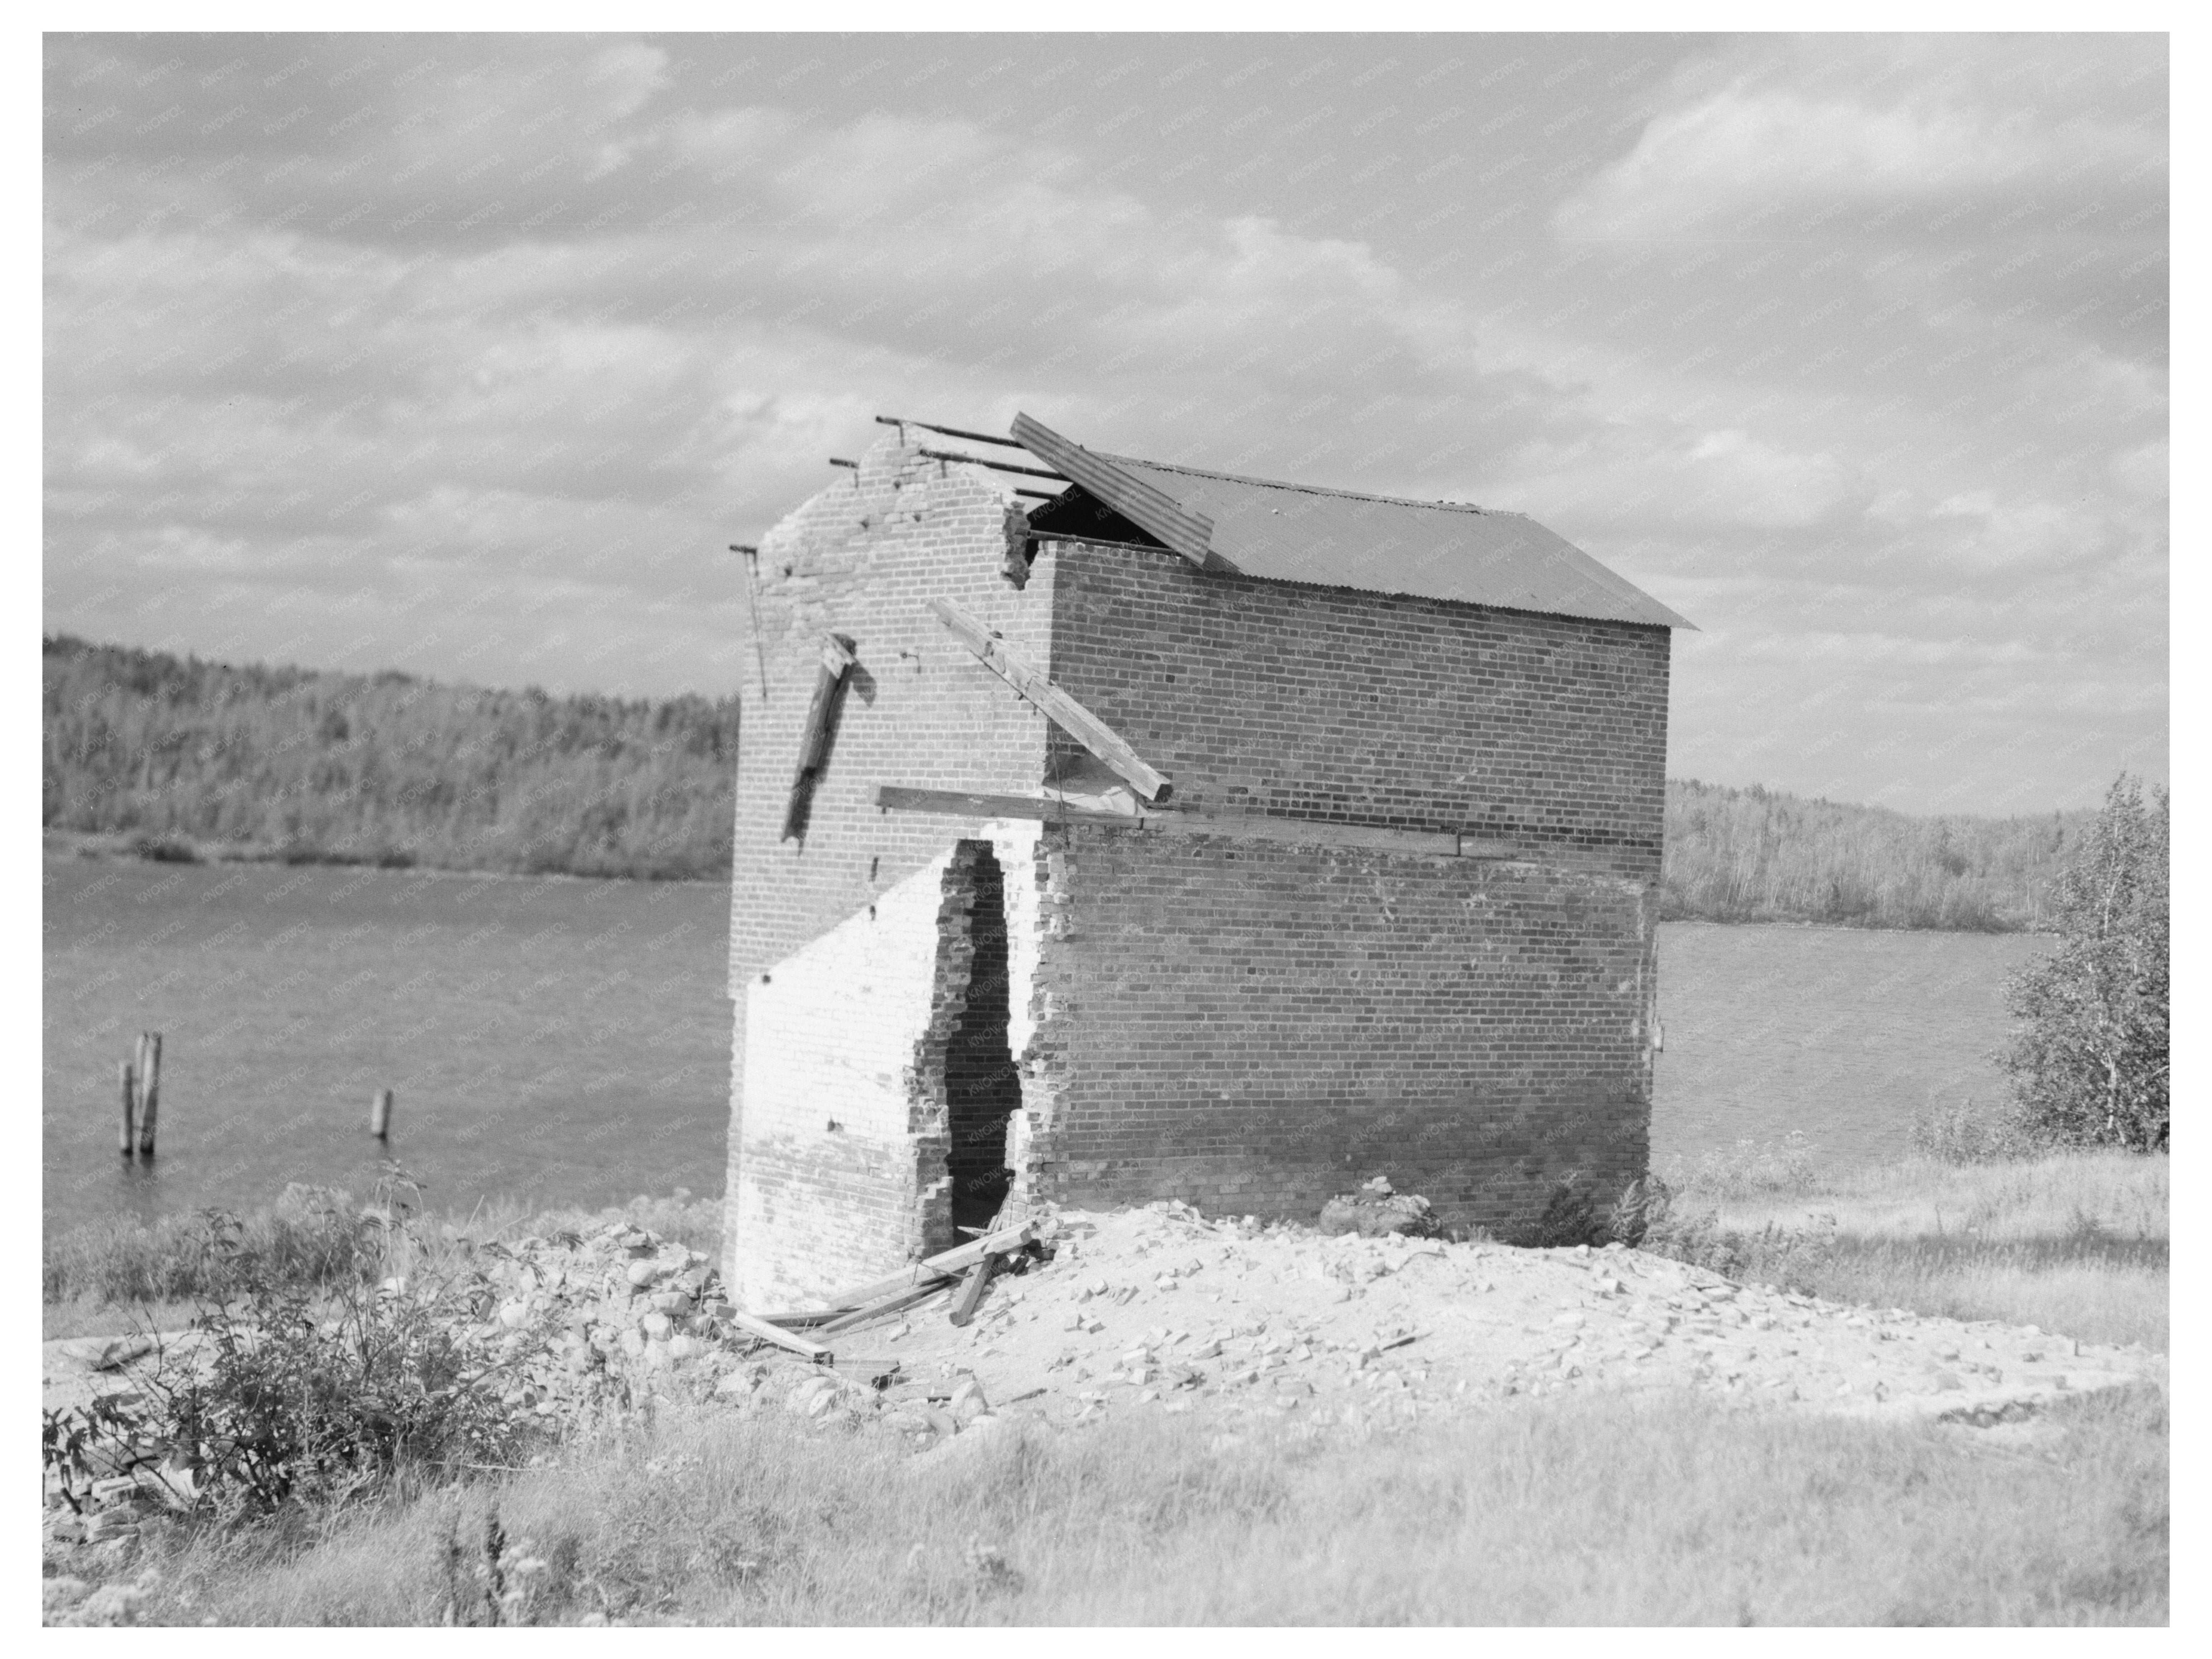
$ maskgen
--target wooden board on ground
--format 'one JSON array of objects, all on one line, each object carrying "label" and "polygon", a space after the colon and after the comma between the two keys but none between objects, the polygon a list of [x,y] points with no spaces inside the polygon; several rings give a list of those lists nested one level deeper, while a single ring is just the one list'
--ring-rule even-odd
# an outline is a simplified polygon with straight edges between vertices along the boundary
[{"label": "wooden board on ground", "polygon": [[1016,1227],[999,1231],[913,1264],[896,1273],[842,1292],[830,1300],[840,1312],[854,1310],[906,1288],[931,1285],[957,1275],[988,1255],[1003,1255],[1023,1248],[1036,1237],[1036,1223],[1026,1222]]},{"label": "wooden board on ground", "polygon": [[760,1339],[820,1363],[827,1363],[834,1358],[833,1350],[828,1346],[816,1342],[752,1316],[733,1310],[723,1316],[724,1322]]}]

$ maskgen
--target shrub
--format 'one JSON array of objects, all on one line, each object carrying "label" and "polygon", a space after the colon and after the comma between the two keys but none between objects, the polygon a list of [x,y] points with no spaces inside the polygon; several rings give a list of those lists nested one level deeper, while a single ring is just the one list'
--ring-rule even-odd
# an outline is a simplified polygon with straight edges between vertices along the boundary
[{"label": "shrub", "polygon": [[[99,1475],[148,1475],[179,1501],[222,1516],[265,1515],[295,1503],[337,1504],[409,1471],[447,1477],[466,1469],[509,1466],[532,1428],[504,1399],[505,1333],[485,1321],[498,1302],[495,1287],[483,1273],[466,1264],[435,1280],[337,1279],[324,1297],[285,1264],[245,1249],[243,1224],[216,1212],[204,1220],[227,1288],[192,1319],[188,1342],[165,1347],[130,1391],[46,1415],[43,1459],[72,1502]],[[375,1260],[386,1248],[373,1236],[358,1240],[353,1261]],[[373,1211],[353,1223],[365,1235],[385,1230]]]},{"label": "shrub", "polygon": [[188,842],[174,837],[142,836],[132,842],[131,850],[135,856],[150,861],[193,864],[200,861],[197,849]]},{"label": "shrub", "polygon": [[1601,1246],[1612,1239],[1607,1218],[1598,1212],[1593,1195],[1577,1174],[1571,1173],[1551,1188],[1545,1208],[1535,1219],[1508,1235],[1508,1243],[1523,1249],[1567,1248],[1583,1244]]},{"label": "shrub", "polygon": [[1913,1152],[1939,1163],[1959,1165],[2018,1161],[2045,1155],[2051,1149],[2050,1142],[2015,1110],[1990,1110],[1968,1100],[1949,1108],[1937,1107],[1916,1117],[1908,1128],[1908,1140]]},{"label": "shrub", "polygon": [[381,1255],[374,1236],[362,1233],[349,1194],[337,1189],[293,1182],[270,1210],[245,1221],[223,1211],[158,1218],[152,1224],[118,1219],[75,1229],[46,1243],[41,1261],[44,1298],[53,1303],[81,1297],[104,1303],[158,1302],[222,1296],[237,1283],[241,1272],[297,1281],[313,1289],[379,1275]]},{"label": "shrub", "polygon": [[1724,1198],[1741,1198],[1755,1194],[1806,1194],[1819,1190],[1820,1148],[1800,1131],[1792,1131],[1780,1141],[1760,1142],[1749,1138],[1740,1139],[1727,1149],[1705,1152],[1692,1163],[1676,1158],[1669,1165],[1675,1185],[1693,1187]]},{"label": "shrub", "polygon": [[2017,1024],[2011,1042],[1996,1057],[2012,1079],[2012,1099],[2029,1127],[2055,1143],[2152,1151],[2166,1146],[2169,1129],[2169,800],[2161,790],[2146,807],[2139,782],[2124,775],[2110,789],[2102,812],[2060,878],[2051,900],[2061,940],[2052,954],[2014,975],[2006,983],[2007,1000]]}]

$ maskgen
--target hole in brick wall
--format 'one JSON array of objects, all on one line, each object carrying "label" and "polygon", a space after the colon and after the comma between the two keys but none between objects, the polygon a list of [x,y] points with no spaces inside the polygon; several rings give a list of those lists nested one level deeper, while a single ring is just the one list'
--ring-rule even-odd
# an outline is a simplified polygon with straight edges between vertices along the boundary
[{"label": "hole in brick wall", "polygon": [[951,1219],[955,1227],[985,1227],[1002,1206],[1011,1186],[1012,1171],[1005,1164],[1006,1129],[1011,1115],[1021,1105],[1020,1083],[1009,1046],[1009,957],[1003,872],[988,842],[963,842],[961,855],[973,858],[973,900],[967,923],[973,953],[967,988],[958,1008],[946,1050],[947,1167],[951,1182]]}]

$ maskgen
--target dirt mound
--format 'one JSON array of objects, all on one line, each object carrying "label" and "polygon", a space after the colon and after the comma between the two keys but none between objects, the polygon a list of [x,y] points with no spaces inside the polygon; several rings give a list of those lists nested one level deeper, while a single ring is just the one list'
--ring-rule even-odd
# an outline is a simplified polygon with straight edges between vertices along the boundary
[{"label": "dirt mound", "polygon": [[[497,1343],[508,1401],[516,1410],[577,1424],[658,1395],[748,1409],[775,1403],[810,1419],[878,1425],[908,1436],[933,1460],[965,1454],[970,1427],[1000,1428],[1011,1419],[1066,1427],[1129,1408],[1289,1422],[1307,1431],[1360,1434],[1510,1399],[1579,1391],[1695,1389],[1747,1406],[1995,1425],[2069,1396],[2166,1378],[2163,1358],[2140,1349],[2094,1346],[2021,1328],[1846,1306],[1750,1285],[1623,1247],[1536,1249],[1214,1218],[1171,1201],[1108,1214],[1060,1212],[1041,1218],[1045,1259],[999,1276],[969,1327],[949,1322],[950,1289],[900,1315],[838,1334],[830,1367],[759,1345],[730,1324],[716,1273],[699,1255],[626,1224],[518,1244],[482,1262],[492,1293],[471,1330]],[[133,1388],[160,1356],[152,1341],[94,1339],[45,1346],[48,1408]],[[204,1338],[162,1338],[174,1364]]]},{"label": "dirt mound", "polygon": [[972,1326],[955,1330],[936,1301],[884,1326],[840,1337],[839,1360],[899,1358],[908,1382],[890,1393],[926,1398],[971,1375],[990,1401],[1065,1424],[1136,1406],[1182,1412],[1201,1401],[1241,1413],[1288,1414],[1359,1430],[1520,1396],[1591,1390],[1693,1388],[1741,1402],[1878,1418],[1936,1417],[1984,1424],[2019,1418],[2057,1398],[2163,1376],[2157,1355],[2073,1342],[2033,1329],[1845,1306],[1731,1282],[1711,1273],[1620,1246],[1544,1250],[1401,1237],[1322,1236],[1309,1229],[1206,1218],[1173,1202],[1109,1214],[1060,1213],[1048,1223],[1053,1260],[996,1282]]}]

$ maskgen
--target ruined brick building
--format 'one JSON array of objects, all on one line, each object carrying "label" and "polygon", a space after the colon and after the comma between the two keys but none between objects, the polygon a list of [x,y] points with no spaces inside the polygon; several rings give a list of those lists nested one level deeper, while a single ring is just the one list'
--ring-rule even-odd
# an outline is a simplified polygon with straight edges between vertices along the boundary
[{"label": "ruined brick building", "polygon": [[[1328,1196],[1380,1172],[1456,1223],[1513,1227],[1570,1180],[1601,1206],[1643,1171],[1647,1156],[1671,629],[1684,619],[1521,514],[1244,478],[1088,451],[1022,416],[1010,441],[903,422],[763,538],[753,563],[759,696],[750,698],[738,774],[731,951],[734,1065],[727,1200],[730,1282],[757,1307],[877,1274],[1032,1199],[1097,1206],[1175,1194],[1210,1211],[1311,1218]],[[1067,485],[1042,501],[1024,471]]]}]

